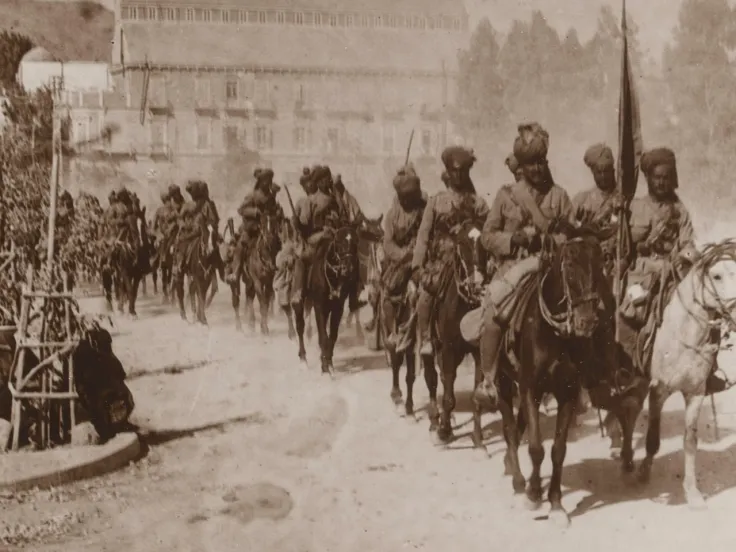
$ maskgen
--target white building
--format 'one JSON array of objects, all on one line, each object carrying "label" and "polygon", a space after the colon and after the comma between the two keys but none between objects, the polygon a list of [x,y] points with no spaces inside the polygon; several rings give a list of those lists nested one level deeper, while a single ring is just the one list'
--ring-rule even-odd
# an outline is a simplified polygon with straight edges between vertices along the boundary
[{"label": "white building", "polygon": [[54,78],[60,78],[66,91],[73,92],[88,92],[109,90],[111,83],[109,68],[109,64],[102,62],[79,61],[63,62],[58,60],[44,48],[36,47],[31,50],[22,58],[17,75],[17,81],[26,91],[34,91],[41,87],[50,85]]}]

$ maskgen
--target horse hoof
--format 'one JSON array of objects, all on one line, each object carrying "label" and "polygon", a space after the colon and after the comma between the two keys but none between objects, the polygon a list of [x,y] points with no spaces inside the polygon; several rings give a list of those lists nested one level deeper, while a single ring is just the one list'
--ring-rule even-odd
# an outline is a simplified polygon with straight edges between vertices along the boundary
[{"label": "horse hoof", "polygon": [[619,447],[611,447],[609,451],[609,454],[612,459],[619,459],[621,456],[621,448]]},{"label": "horse hoof", "polygon": [[401,418],[403,418],[407,416],[406,410],[404,404],[401,402],[397,402],[399,403],[395,403],[395,410],[397,415]]},{"label": "horse hoof", "polygon": [[537,498],[538,497],[532,497],[527,494],[526,496],[525,505],[526,510],[533,512],[538,510],[542,506],[542,501],[541,497]]},{"label": "horse hoof", "polygon": [[562,529],[567,529],[570,525],[570,519],[568,515],[564,510],[560,508],[560,509],[551,510],[548,515],[548,520],[553,523],[557,526]]},{"label": "horse hoof", "polygon": [[629,474],[635,471],[635,466],[633,460],[629,460],[627,461],[622,461],[621,467],[623,475],[624,474]]},{"label": "horse hoof", "polygon": [[433,445],[438,446],[443,446],[446,444],[440,437],[437,430],[434,430],[430,429],[430,438],[432,442]]},{"label": "horse hoof", "polygon": [[708,506],[704,498],[701,493],[697,489],[692,491],[685,491],[686,499],[689,509],[696,511],[703,511],[708,509]]},{"label": "horse hoof", "polygon": [[651,466],[644,461],[640,466],[638,471],[637,478],[640,483],[645,484],[649,482],[651,473]]}]

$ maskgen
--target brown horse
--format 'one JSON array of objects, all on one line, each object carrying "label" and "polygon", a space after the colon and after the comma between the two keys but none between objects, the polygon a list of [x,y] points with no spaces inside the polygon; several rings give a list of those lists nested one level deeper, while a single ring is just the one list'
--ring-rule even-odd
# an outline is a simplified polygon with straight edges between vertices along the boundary
[{"label": "brown horse", "polygon": [[[429,392],[428,414],[431,436],[440,443],[449,443],[453,438],[451,418],[456,403],[455,394],[455,382],[459,365],[468,354],[472,355],[476,366],[476,386],[480,376],[480,352],[476,343],[469,343],[463,338],[460,328],[460,322],[466,314],[480,305],[482,294],[482,280],[485,273],[485,265],[478,239],[481,230],[470,219],[453,227],[449,232],[454,241],[454,252],[452,260],[446,266],[437,292],[440,298],[436,304],[432,327],[432,339],[435,356],[422,358],[425,379]],[[443,392],[443,401],[441,414],[437,404],[438,375],[435,366],[434,358],[438,358],[442,376]],[[473,435],[473,440],[476,445],[481,445],[480,424],[478,420]]]},{"label": "brown horse", "polygon": [[207,326],[206,311],[206,294],[212,273],[216,271],[217,254],[216,231],[211,225],[207,224],[204,218],[200,218],[200,226],[198,233],[182,247],[179,253],[185,256],[182,270],[174,283],[176,290],[180,311],[181,318],[186,321],[187,317],[184,301],[184,277],[188,275],[189,283],[189,294],[191,306],[196,321]]},{"label": "brown horse", "polygon": [[358,283],[359,276],[357,267],[358,257],[358,232],[355,224],[349,224],[336,230],[330,238],[325,240],[317,246],[311,265],[308,269],[307,282],[302,303],[292,304],[299,344],[299,359],[306,362],[306,352],[304,342],[305,321],[304,316],[304,303],[309,300],[313,307],[320,345],[322,374],[330,374],[333,370],[333,354],[345,303],[351,292]]},{"label": "brown horse", "polygon": [[[525,283],[526,301],[519,302],[519,311],[510,324],[509,346],[499,359],[499,406],[502,414],[504,436],[508,446],[505,461],[507,473],[511,472],[514,492],[520,494],[525,492],[526,481],[519,466],[518,449],[521,436],[528,424],[529,448],[533,469],[526,495],[532,507],[538,507],[542,500],[540,467],[544,457],[543,438],[540,428],[539,409],[542,398],[547,393],[553,393],[557,403],[557,427],[552,450],[553,471],[549,489],[550,519],[567,524],[569,519],[561,503],[561,480],[568,433],[583,382],[594,380],[600,375],[585,372],[597,368],[607,374],[616,371],[616,357],[601,358],[605,363],[595,365],[591,360],[595,347],[594,334],[602,322],[598,306],[612,304],[602,268],[601,251],[597,238],[589,236],[571,237],[566,243],[556,246],[550,238],[546,237],[540,272]],[[514,381],[517,385],[521,401],[518,422],[513,416]],[[613,311],[609,307],[605,316],[612,320]],[[488,338],[481,332],[481,340]]]}]

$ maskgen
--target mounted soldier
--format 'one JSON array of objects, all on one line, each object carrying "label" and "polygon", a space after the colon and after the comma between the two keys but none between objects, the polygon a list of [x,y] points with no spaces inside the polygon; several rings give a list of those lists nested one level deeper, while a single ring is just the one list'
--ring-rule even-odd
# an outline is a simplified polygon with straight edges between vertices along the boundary
[{"label": "mounted soldier", "polygon": [[[395,320],[394,305],[393,301],[397,298],[404,300],[412,274],[412,259],[419,229],[428,200],[427,194],[422,191],[420,179],[412,166],[408,165],[400,170],[394,179],[393,184],[396,194],[384,222],[384,238],[383,242],[384,262],[381,281],[385,294],[383,304],[387,319]],[[387,342],[395,347],[398,336],[392,332],[387,337]]]},{"label": "mounted soldier", "polygon": [[620,199],[616,191],[615,162],[612,150],[606,144],[600,143],[589,147],[584,154],[583,161],[591,171],[595,183],[594,187],[576,194],[572,200],[573,223],[592,225],[598,230],[597,234],[602,237],[601,246],[606,274],[612,276],[614,271],[616,251],[616,243],[618,223],[618,212],[620,208]]},{"label": "mounted soldier", "polygon": [[484,383],[476,388],[474,398],[476,402],[489,401],[494,409],[498,399],[496,384],[499,355],[503,337],[518,302],[517,292],[521,287],[521,283],[540,269],[539,254],[542,248],[542,234],[551,234],[556,242],[564,242],[565,236],[554,232],[555,221],[569,221],[572,211],[571,203],[567,193],[553,182],[547,161],[549,134],[537,123],[518,125],[519,134],[514,142],[513,155],[519,163],[522,179],[516,183],[502,187],[496,195],[480,239],[484,248],[496,257],[497,269],[484,302],[480,345],[481,361],[484,371]]},{"label": "mounted soldier", "polygon": [[332,227],[339,218],[339,212],[337,203],[333,194],[331,172],[328,166],[316,166],[311,172],[313,184],[316,188],[315,192],[306,198],[294,221],[295,230],[305,241],[303,250],[298,252],[294,266],[292,293],[292,303],[298,303],[304,300],[306,280],[308,275],[310,263],[319,244],[325,239],[331,236],[333,231]]},{"label": "mounted soldier", "polygon": [[422,342],[419,354],[430,357],[434,352],[431,340],[431,326],[433,306],[441,287],[441,281],[445,267],[451,263],[455,245],[450,232],[456,225],[469,219],[483,226],[489,211],[488,206],[484,199],[478,196],[470,176],[470,171],[476,159],[473,150],[457,146],[450,146],[443,151],[441,158],[448,176],[447,190],[441,192],[430,198],[424,210],[412,259],[413,280],[417,283],[421,283],[417,305],[417,320]]},{"label": "mounted soldier", "polygon": [[253,172],[256,180],[253,192],[245,197],[238,210],[242,222],[237,233],[238,238],[228,256],[233,255],[229,260],[225,280],[229,285],[238,282],[242,274],[243,260],[258,237],[262,217],[274,214],[283,216],[283,211],[275,198],[273,178],[274,174],[272,169],[258,169]]},{"label": "mounted soldier", "polygon": [[162,203],[157,209],[154,215],[152,229],[152,233],[158,246],[155,257],[151,262],[152,266],[158,267],[163,257],[163,252],[166,250],[162,248],[166,239],[166,233],[167,221],[170,215],[171,207],[169,203],[170,196],[168,188],[160,192],[160,198]]}]

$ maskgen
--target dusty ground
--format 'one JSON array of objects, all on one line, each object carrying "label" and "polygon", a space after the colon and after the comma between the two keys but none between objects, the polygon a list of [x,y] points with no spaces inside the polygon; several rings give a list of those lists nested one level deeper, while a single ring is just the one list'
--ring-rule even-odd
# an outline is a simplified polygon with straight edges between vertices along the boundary
[{"label": "dusty ground", "polygon": [[[663,446],[648,488],[621,477],[617,463],[608,458],[608,443],[599,436],[595,413],[591,413],[570,441],[563,481],[565,493],[563,504],[573,516],[572,525],[566,532],[544,520],[545,508],[533,514],[512,498],[510,479],[503,476],[502,459],[504,449],[496,416],[487,415],[488,455],[471,450],[469,437],[463,437],[446,450],[430,444],[426,419],[399,419],[389,401],[390,379],[382,357],[355,343],[353,329],[343,329],[335,381],[319,376],[314,342],[309,353],[314,365],[307,371],[296,361],[296,346],[287,340],[282,317],[272,324],[273,336],[268,339],[234,331],[227,298],[222,292],[213,305],[209,331],[187,325],[156,300],[143,301],[140,320],[118,320],[114,347],[128,371],[137,406],[134,421],[143,427],[150,452],[143,460],[118,473],[46,492],[0,497],[0,535],[36,551],[251,551],[290,552],[437,550],[483,551],[500,547],[507,552],[574,545],[599,550],[681,549],[705,544],[718,550],[736,542],[731,513],[736,505],[736,392],[717,398],[721,441],[715,442],[710,404],[703,410],[701,421],[700,486],[709,498],[709,511],[694,513],[682,505],[681,398],[670,400],[665,418]],[[459,382],[458,435],[468,430],[470,373],[466,366]],[[425,403],[426,391],[422,379],[416,385],[419,407]],[[636,456],[642,457],[641,421]],[[550,475],[549,440],[544,475]],[[528,474],[529,464],[525,446],[521,456]],[[553,422],[545,422],[546,434],[552,436]]]}]

